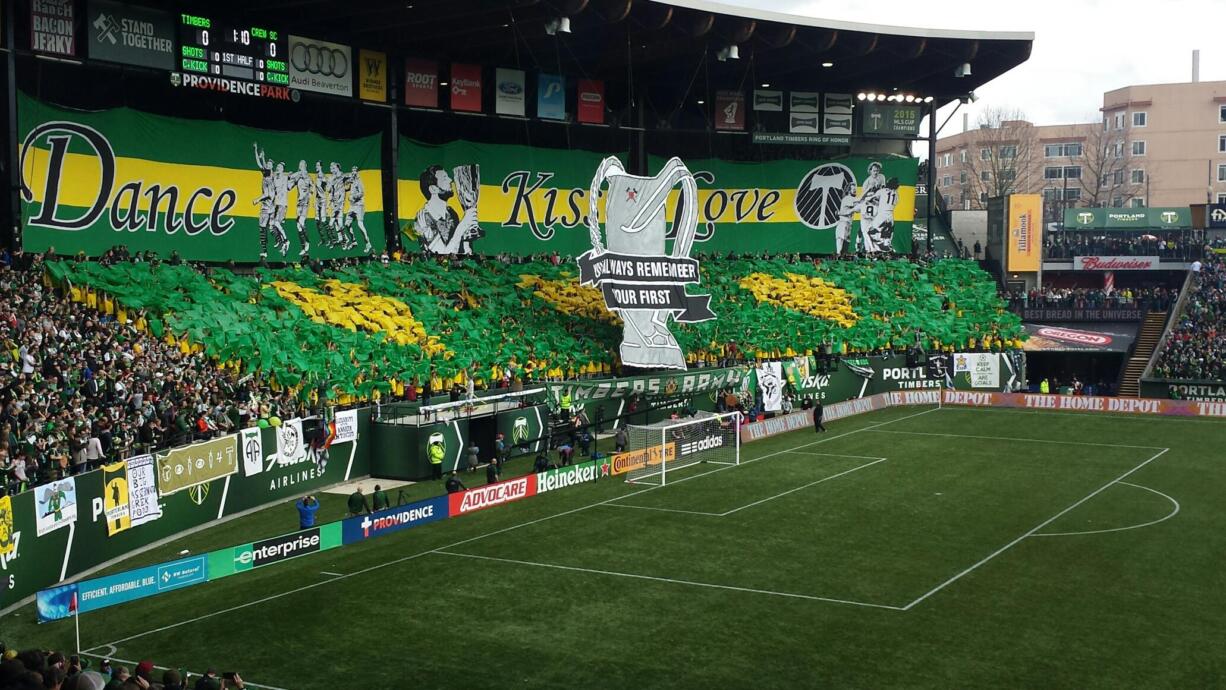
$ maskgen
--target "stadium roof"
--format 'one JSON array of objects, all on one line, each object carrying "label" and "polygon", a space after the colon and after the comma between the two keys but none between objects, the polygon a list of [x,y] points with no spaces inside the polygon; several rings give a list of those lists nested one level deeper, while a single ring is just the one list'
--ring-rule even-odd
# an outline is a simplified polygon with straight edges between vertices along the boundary
[{"label": "stadium roof", "polygon": [[[1025,61],[1030,54],[1034,34],[1023,32],[979,32],[912,28],[817,19],[700,0],[364,0],[360,3],[332,0],[212,0],[210,9],[303,35],[424,58],[507,66],[603,79],[616,89],[634,82],[651,90],[743,88],[769,82],[773,88],[824,91],[897,90],[952,98],[975,89]],[[570,20],[571,33],[548,34],[545,24],[563,16]],[[741,58],[724,61],[713,59],[720,50],[736,44]],[[971,76],[955,77],[955,70],[965,62],[971,65]]]}]

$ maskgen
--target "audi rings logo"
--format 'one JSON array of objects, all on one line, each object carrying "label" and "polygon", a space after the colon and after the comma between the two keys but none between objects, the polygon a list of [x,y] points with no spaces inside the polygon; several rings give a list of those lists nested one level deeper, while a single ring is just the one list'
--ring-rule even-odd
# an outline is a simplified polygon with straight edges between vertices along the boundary
[{"label": "audi rings logo", "polygon": [[304,73],[328,77],[346,77],[349,73],[349,57],[346,51],[337,48],[327,47],[311,43],[297,42],[291,46],[291,64],[295,70]]}]

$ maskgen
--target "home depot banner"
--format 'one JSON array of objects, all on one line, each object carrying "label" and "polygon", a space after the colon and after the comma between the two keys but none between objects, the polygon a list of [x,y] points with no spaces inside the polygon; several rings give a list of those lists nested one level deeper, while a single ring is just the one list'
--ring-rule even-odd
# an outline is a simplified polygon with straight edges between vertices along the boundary
[{"label": "home depot banner", "polygon": [[1007,270],[1011,272],[1034,272],[1039,270],[1041,262],[1042,232],[1042,200],[1039,194],[1013,194],[1008,197],[1007,230]]},{"label": "home depot banner", "polygon": [[[534,254],[554,251],[574,257],[593,248],[586,223],[591,182],[605,153],[459,141],[436,146],[401,138],[398,192],[401,228],[408,236],[405,244],[433,254]],[[836,229],[846,232],[845,252],[871,246],[905,253],[910,251],[917,162],[909,157],[846,158],[828,162],[780,161],[765,163],[738,163],[712,159],[686,162],[699,184],[698,225],[693,253],[770,252],[834,253]],[[671,193],[665,217],[676,218],[678,192]],[[655,174],[665,165],[662,159],[652,158],[649,172]]]},{"label": "home depot banner", "polygon": [[343,142],[310,134],[253,129],[223,122],[162,117],[124,108],[88,113],[57,108],[20,94],[18,119],[23,249],[40,253],[53,246],[58,254],[96,256],[120,244],[133,253],[151,251],[165,258],[176,252],[187,260],[257,262],[265,245],[270,259],[298,259],[307,240],[310,258],[326,259],[362,255],[369,237],[371,255],[381,253],[384,246],[380,143],[378,135]]}]

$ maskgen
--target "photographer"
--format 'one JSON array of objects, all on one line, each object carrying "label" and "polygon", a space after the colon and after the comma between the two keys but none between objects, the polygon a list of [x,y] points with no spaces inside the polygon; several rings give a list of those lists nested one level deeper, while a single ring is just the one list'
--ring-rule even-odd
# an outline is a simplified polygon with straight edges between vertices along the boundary
[{"label": "photographer", "polygon": [[319,504],[313,495],[308,495],[295,503],[299,516],[300,529],[307,529],[315,526],[315,515],[319,508]]}]

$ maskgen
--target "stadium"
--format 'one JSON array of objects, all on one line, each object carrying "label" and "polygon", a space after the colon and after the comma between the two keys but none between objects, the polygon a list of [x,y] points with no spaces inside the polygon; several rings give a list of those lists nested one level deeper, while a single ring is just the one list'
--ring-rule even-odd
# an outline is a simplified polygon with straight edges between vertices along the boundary
[{"label": "stadium", "polygon": [[[942,128],[977,92],[1030,59],[1034,34],[850,23],[701,0],[212,0],[13,0],[2,5],[8,191],[0,206],[0,491],[0,689],[447,687],[1215,687],[1223,685],[1221,451],[1225,438],[1226,203],[1160,208],[1077,207],[1017,188],[983,197],[980,235],[963,235],[937,148]],[[1019,143],[1005,138],[982,156],[1018,161]]]}]

